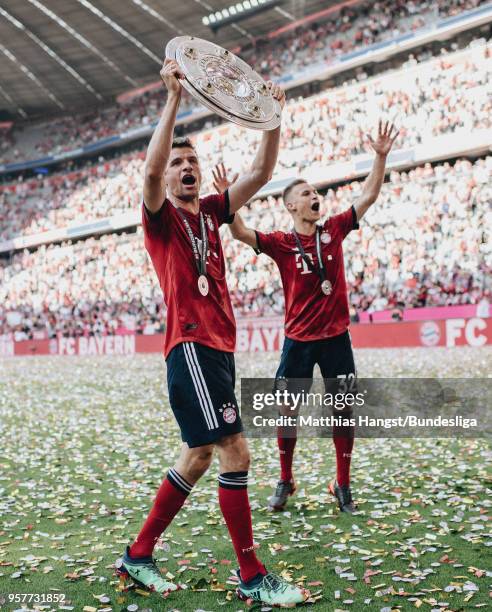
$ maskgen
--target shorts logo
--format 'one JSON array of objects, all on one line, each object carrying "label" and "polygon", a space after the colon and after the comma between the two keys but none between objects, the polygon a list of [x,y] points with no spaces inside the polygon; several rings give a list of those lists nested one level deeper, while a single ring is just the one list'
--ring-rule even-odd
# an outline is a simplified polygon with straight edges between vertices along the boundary
[{"label": "shorts logo", "polygon": [[233,407],[232,403],[228,402],[230,403],[224,404],[223,405],[223,415],[222,413],[223,418],[226,423],[231,424],[235,422],[237,417],[237,413],[235,407]]},{"label": "shorts logo", "polygon": [[330,243],[331,239],[331,235],[327,232],[322,232],[321,237],[321,241],[323,244],[327,244]]},{"label": "shorts logo", "polygon": [[282,391],[286,390],[288,387],[288,382],[286,378],[284,377],[278,377],[276,380],[276,389]]}]

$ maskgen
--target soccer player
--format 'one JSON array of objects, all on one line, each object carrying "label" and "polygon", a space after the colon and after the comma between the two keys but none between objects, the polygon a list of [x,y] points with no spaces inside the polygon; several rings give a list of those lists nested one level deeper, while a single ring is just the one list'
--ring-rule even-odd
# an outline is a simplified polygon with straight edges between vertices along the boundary
[{"label": "soccer player", "polygon": [[[179,588],[162,576],[152,556],[155,543],[182,507],[196,482],[208,469],[215,448],[218,453],[220,468],[218,483],[219,504],[239,562],[237,595],[241,598],[259,601],[269,605],[294,605],[306,599],[307,592],[267,571],[256,555],[253,538],[251,513],[247,491],[249,452],[244,436],[234,390],[235,382],[234,352],[236,327],[225,277],[225,265],[218,227],[244,204],[271,178],[278,154],[280,128],[265,132],[250,171],[240,178],[223,194],[200,198],[201,172],[196,150],[188,139],[173,140],[173,132],[182,91],[180,80],[184,77],[175,61],[166,59],[160,74],[168,93],[167,101],[147,151],[143,192],[142,216],[145,244],[157,273],[167,307],[167,324],[164,350],[166,361],[170,404],[180,428],[183,442],[180,456],[160,486],[152,508],[137,537],[118,564],[120,576],[164,595]],[[270,83],[271,94],[283,105],[286,97],[279,87]]]},{"label": "soccer player", "polygon": [[[276,379],[309,379],[306,383],[299,381],[297,391],[309,389],[315,364],[319,365],[323,379],[355,378],[355,367],[349,331],[349,314],[343,258],[342,242],[350,231],[359,227],[358,223],[378,197],[384,178],[387,156],[398,134],[393,125],[380,122],[375,142],[368,134],[369,143],[376,155],[372,170],[364,183],[361,196],[352,207],[320,224],[320,198],[315,188],[302,179],[294,180],[283,192],[284,204],[292,217],[293,229],[287,233],[276,231],[266,234],[247,227],[238,214],[230,227],[234,237],[269,256],[276,262],[280,272],[285,296],[285,339]],[[354,426],[333,426],[333,438],[336,454],[336,478],[329,485],[329,492],[335,496],[342,512],[353,513],[355,509],[350,486],[350,465],[354,439]],[[296,489],[292,468],[296,437],[296,427],[279,427],[278,434],[281,473],[275,492],[269,501],[271,509],[282,510]],[[214,170],[214,184],[219,193],[230,184],[226,176],[224,166],[220,165]],[[352,415],[347,407],[337,415],[348,420]],[[296,415],[287,407],[282,407],[281,414]]]}]

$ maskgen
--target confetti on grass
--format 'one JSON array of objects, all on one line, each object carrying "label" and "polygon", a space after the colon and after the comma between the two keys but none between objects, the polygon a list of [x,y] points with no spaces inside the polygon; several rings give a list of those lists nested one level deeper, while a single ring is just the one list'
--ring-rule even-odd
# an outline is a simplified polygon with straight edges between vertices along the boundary
[{"label": "confetti on grass", "polygon": [[[65,602],[55,609],[97,611],[246,610],[245,604],[235,599],[237,565],[217,503],[217,463],[195,488],[177,519],[157,544],[155,555],[164,575],[185,587],[165,600],[138,588],[117,592],[119,581],[113,574],[113,565],[140,528],[163,476],[176,457],[181,443],[167,399],[164,361],[159,355],[126,358],[28,358],[2,361],[0,372],[0,422],[9,436],[4,436],[0,458],[0,578],[5,592],[65,593]],[[353,461],[353,487],[361,509],[358,516],[339,515],[325,487],[334,473],[334,455],[331,440],[300,440],[296,448],[295,468],[299,489],[284,513],[271,515],[265,505],[278,476],[277,444],[272,440],[253,441],[250,496],[258,553],[268,569],[311,591],[308,603],[321,610],[454,610],[490,607],[490,509],[490,444],[482,440],[356,440]],[[470,371],[476,377],[489,373],[492,351],[487,349],[358,351],[356,355],[360,376],[458,376]],[[272,375],[279,357],[272,354],[261,357],[237,355],[237,368],[239,376]],[[269,609],[252,604],[248,610]]]}]

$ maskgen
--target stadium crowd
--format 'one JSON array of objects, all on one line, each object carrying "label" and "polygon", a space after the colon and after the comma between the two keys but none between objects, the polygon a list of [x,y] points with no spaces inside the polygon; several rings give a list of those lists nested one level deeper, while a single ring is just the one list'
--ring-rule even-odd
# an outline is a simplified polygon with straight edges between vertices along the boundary
[{"label": "stadium crowd", "polygon": [[[492,81],[492,45],[481,44],[459,53],[440,57],[359,83],[330,90],[314,97],[293,102],[286,106],[277,172],[294,174],[307,168],[323,168],[336,161],[346,161],[353,156],[364,153],[365,134],[375,125],[379,116],[391,116],[401,128],[399,140],[407,148],[419,145],[436,136],[453,132],[467,136],[475,130],[492,128],[492,101],[489,88]],[[74,172],[5,185],[0,188],[0,241],[22,234],[32,234],[126,212],[138,206],[143,172],[144,153],[136,152]],[[260,137],[259,132],[228,124],[194,135],[205,179],[204,190],[211,189],[211,169],[227,153],[227,163],[239,172],[251,164]]]},{"label": "stadium crowd", "polygon": [[[487,0],[380,0],[376,2],[363,2],[358,6],[344,8],[334,16],[330,14],[309,22],[295,30],[270,39],[260,40],[252,47],[243,50],[239,53],[265,77],[278,78],[315,64],[329,64],[342,54],[406,32],[431,26],[435,19],[457,14],[484,4]],[[132,99],[129,103],[125,103],[84,114],[66,117],[41,125],[16,128],[9,134],[4,135],[0,144],[0,163],[4,163],[42,157],[71,150],[132,128],[148,125],[157,120],[163,101],[163,92],[160,88]],[[184,111],[196,105],[193,99],[186,95],[181,107]]]},{"label": "stadium crowd", "polygon": [[[7,133],[0,146],[0,163],[5,163],[35,159],[72,150],[134,128],[147,126],[158,120],[165,98],[162,86],[141,95],[133,97],[124,103],[101,110],[94,110],[86,114],[62,117],[32,126],[27,124]],[[181,112],[197,106],[195,100],[185,92],[180,105]]]},{"label": "stadium crowd", "polygon": [[484,4],[485,0],[440,0],[436,2],[429,0],[381,0],[376,2],[366,2],[359,5],[346,7],[334,16],[329,14],[324,20],[309,21],[302,26],[282,36],[261,41],[254,49],[244,51],[243,57],[265,77],[274,79],[284,76],[287,70],[291,73],[300,72],[307,67],[320,63],[330,64],[339,56],[386,39],[396,37],[407,32],[429,27],[438,19],[461,13]]},{"label": "stadium crowd", "polygon": [[[352,233],[345,243],[345,262],[351,307],[357,311],[391,309],[399,305],[406,308],[471,303],[476,303],[492,289],[492,247],[490,231],[487,225],[492,220],[491,199],[492,156],[473,163],[462,159],[453,166],[447,163],[433,167],[429,164],[406,172],[391,172],[389,182],[384,185],[377,203],[364,218],[361,231]],[[283,312],[283,294],[274,262],[266,257],[258,257],[250,250],[243,248],[234,241],[226,243],[225,256],[241,272],[230,274],[229,283],[235,308],[240,314]],[[256,202],[244,217],[246,223],[262,231],[277,229],[288,231],[291,225],[290,217],[275,197],[263,202]],[[360,192],[361,182],[354,182],[325,193],[325,209],[331,214],[343,211],[354,202]]]},{"label": "stadium crowd", "polygon": [[[492,292],[492,212],[489,205],[492,200],[492,155],[474,162],[462,159],[454,164],[427,165],[405,172],[392,172],[377,203],[364,220],[360,231],[351,233],[345,243],[345,261],[349,290],[349,300],[353,310],[378,310],[397,306],[408,307],[476,303]],[[121,333],[128,331],[153,333],[164,329],[165,311],[155,275],[143,246],[140,227],[137,233],[120,236],[113,234],[72,244],[44,246],[33,252],[20,252],[0,265],[0,335],[13,333],[18,341],[25,338]],[[233,240],[224,227],[224,249],[228,270],[228,281],[236,314],[282,314],[283,299],[278,272],[270,259]],[[247,223],[263,231],[290,229],[290,218],[279,198],[254,201],[243,213]],[[357,181],[328,191],[324,197],[324,212],[332,215],[349,207],[359,195],[361,183]]]}]

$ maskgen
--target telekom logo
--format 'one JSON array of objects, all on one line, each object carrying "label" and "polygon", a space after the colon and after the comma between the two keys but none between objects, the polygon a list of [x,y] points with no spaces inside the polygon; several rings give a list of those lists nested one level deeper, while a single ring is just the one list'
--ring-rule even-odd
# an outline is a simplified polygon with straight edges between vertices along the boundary
[{"label": "telekom logo", "polygon": [[[296,249],[296,267],[301,270],[301,274],[310,274],[311,272],[306,263],[299,252]],[[313,262],[313,257],[310,253],[306,253],[307,256],[310,260],[312,264]]]}]

